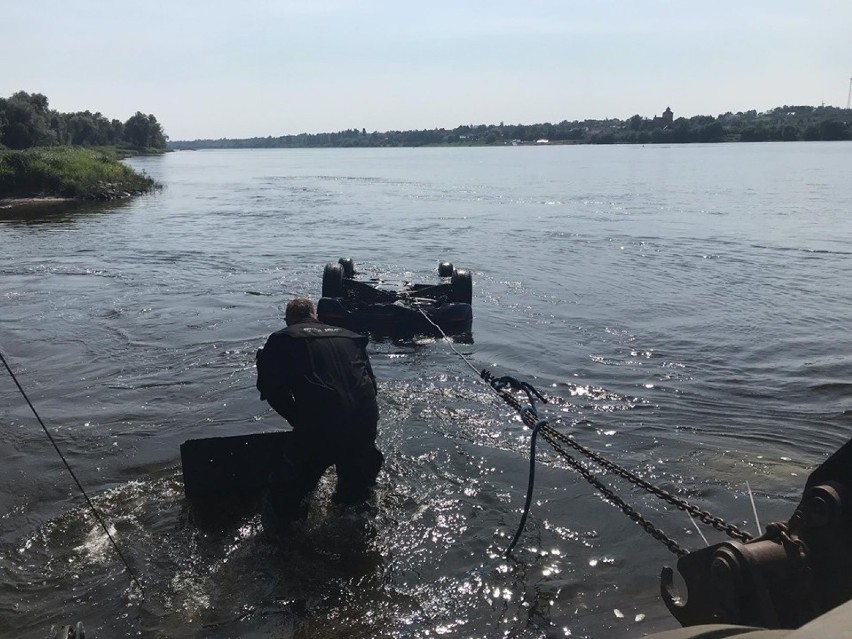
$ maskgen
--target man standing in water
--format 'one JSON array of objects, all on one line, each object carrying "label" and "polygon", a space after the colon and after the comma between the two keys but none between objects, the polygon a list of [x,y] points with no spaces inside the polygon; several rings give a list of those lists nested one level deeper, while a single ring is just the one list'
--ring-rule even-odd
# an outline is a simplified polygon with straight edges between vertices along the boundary
[{"label": "man standing in water", "polygon": [[257,355],[257,387],[265,401],[294,427],[287,435],[284,458],[271,474],[269,495],[264,508],[264,526],[273,530],[305,516],[309,505],[309,496],[326,470],[334,464],[337,474],[337,487],[332,499],[337,503],[352,504],[366,500],[384,461],[382,453],[375,446],[378,416],[375,379],[366,350],[367,337],[319,322],[312,302],[304,298],[295,298],[287,304],[285,316],[287,327],[272,334]]}]

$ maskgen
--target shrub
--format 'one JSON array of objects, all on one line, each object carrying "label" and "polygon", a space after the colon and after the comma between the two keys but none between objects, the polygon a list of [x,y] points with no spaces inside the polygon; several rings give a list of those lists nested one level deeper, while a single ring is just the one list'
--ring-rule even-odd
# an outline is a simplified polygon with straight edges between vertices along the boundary
[{"label": "shrub", "polygon": [[0,197],[28,197],[51,196],[93,200],[103,200],[116,199],[150,191],[158,186],[149,176],[141,175],[117,160],[114,154],[94,150],[70,147],[44,147],[17,151],[0,151]]}]

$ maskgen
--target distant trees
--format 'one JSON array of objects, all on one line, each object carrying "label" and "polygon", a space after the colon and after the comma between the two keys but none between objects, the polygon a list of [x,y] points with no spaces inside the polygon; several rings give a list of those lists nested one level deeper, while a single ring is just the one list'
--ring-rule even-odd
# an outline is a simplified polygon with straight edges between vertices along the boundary
[{"label": "distant trees", "polygon": [[823,120],[819,125],[819,139],[829,141],[847,140],[852,139],[852,133],[847,123],[834,120]]},{"label": "distant trees", "polygon": [[0,108],[3,112],[5,121],[2,133],[2,143],[7,147],[13,149],[22,149],[40,145],[56,144],[56,135],[50,126],[50,117],[47,98],[41,94],[28,94],[24,92],[19,92],[6,99],[0,99]]},{"label": "distant trees", "polygon": [[138,112],[125,122],[115,119],[109,120],[99,112],[93,113],[87,111],[72,113],[62,113],[49,109],[48,98],[38,93],[29,94],[21,90],[8,98],[0,98],[0,147],[4,146],[10,149],[24,149],[36,146],[68,145],[83,146],[126,146],[139,150],[166,150],[167,138],[160,124],[153,115],[146,115]]},{"label": "distant trees", "polygon": [[166,139],[161,126],[153,115],[145,115],[138,111],[124,124],[124,140],[133,147],[138,149],[151,148],[161,149],[166,147]]},{"label": "distant trees", "polygon": [[123,142],[127,142],[125,135],[125,125],[115,119],[109,120],[98,112],[93,114],[87,111],[62,115],[59,125],[63,130],[62,142],[66,144],[85,146],[119,145]]},{"label": "distant trees", "polygon": [[490,145],[533,144],[540,140],[547,140],[551,143],[604,144],[650,144],[817,140],[852,140],[852,111],[833,107],[786,106],[758,114],[756,110],[722,114],[717,117],[702,115],[667,122],[662,117],[645,118],[637,114],[625,120],[614,119],[574,121],[564,120],[558,123],[481,125],[466,124],[450,129],[372,132],[354,129],[330,133],[286,135],[275,137],[184,141],[168,143],[174,149],[231,148],[377,147],[412,147],[428,145]]}]

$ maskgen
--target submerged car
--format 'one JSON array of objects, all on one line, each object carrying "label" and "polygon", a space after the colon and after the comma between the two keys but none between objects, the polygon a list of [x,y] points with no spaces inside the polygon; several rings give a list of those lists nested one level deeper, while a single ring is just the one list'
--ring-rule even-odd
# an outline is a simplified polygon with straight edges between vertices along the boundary
[{"label": "submerged car", "polygon": [[395,336],[409,334],[437,334],[456,335],[470,333],[472,322],[472,279],[469,271],[455,268],[448,262],[441,262],[438,267],[439,282],[435,284],[394,283],[380,279],[357,280],[353,261],[349,258],[340,258],[337,263],[328,263],[324,269],[322,283],[322,297],[317,304],[317,313],[320,321],[359,332]]}]

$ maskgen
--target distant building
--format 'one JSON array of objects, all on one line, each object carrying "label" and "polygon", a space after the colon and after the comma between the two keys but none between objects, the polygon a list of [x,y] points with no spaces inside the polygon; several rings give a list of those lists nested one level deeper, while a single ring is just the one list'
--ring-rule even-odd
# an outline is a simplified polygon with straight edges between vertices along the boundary
[{"label": "distant building", "polygon": [[549,140],[547,139],[538,139],[537,141],[536,139],[536,144],[539,144],[544,145],[549,144]]},{"label": "distant building", "polygon": [[669,107],[667,107],[660,117],[655,116],[653,119],[653,124],[655,127],[666,128],[670,127],[673,123],[673,113]]}]

